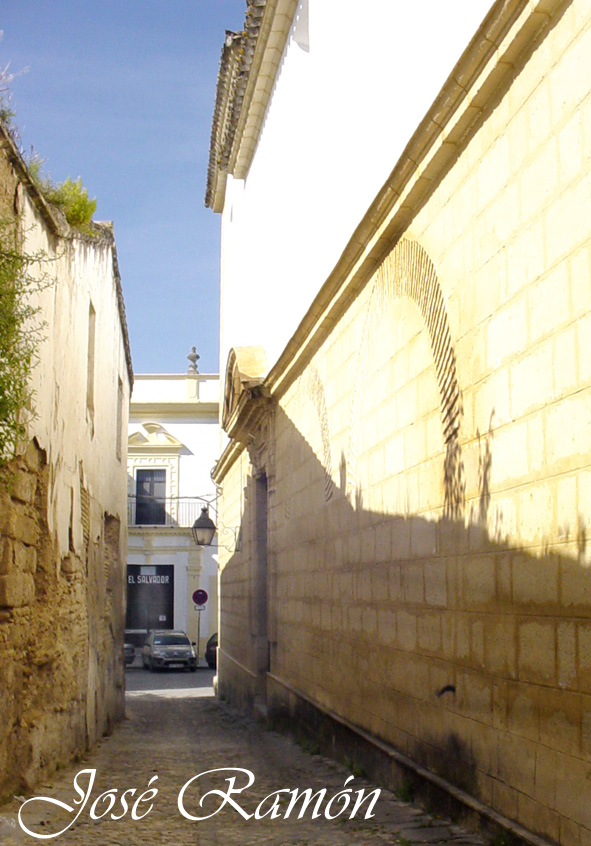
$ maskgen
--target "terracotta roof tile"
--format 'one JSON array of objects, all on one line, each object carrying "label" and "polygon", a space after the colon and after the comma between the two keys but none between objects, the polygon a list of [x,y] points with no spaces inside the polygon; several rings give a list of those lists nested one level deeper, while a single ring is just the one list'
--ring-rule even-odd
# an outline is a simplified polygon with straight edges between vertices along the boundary
[{"label": "terracotta roof tile", "polygon": [[231,156],[255,49],[267,0],[248,0],[244,28],[241,32],[226,31],[226,36],[221,55],[212,125],[205,203],[207,207],[212,208],[215,198],[218,173],[226,170]]}]

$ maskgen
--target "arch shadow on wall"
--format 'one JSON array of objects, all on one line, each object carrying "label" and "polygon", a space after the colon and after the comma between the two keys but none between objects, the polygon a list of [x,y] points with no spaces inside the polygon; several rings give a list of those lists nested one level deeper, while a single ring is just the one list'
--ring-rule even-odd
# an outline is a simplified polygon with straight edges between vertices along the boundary
[{"label": "arch shadow on wall", "polygon": [[418,308],[426,326],[434,361],[439,392],[442,427],[446,453],[444,467],[444,510],[449,517],[460,514],[464,499],[465,486],[459,439],[459,429],[462,410],[455,355],[442,289],[433,263],[424,249],[416,242],[409,239],[401,239],[376,272],[371,292],[356,362],[349,418],[349,439],[347,457],[347,492],[350,498],[360,501],[357,468],[360,445],[360,426],[368,375],[368,366],[377,329],[387,310],[398,299],[406,297],[413,301]]},{"label": "arch shadow on wall", "polygon": [[321,440],[321,459],[324,470],[324,487],[325,501],[329,502],[333,495],[334,487],[332,475],[332,456],[329,423],[325,391],[322,379],[315,365],[310,365],[299,379],[296,396],[296,401],[298,409],[306,399],[311,402],[316,412]]}]

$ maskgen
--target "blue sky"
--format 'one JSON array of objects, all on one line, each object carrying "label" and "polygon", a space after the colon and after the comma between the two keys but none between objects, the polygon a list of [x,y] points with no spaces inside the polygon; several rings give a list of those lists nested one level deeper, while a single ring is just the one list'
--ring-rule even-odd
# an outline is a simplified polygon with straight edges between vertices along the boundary
[{"label": "blue sky", "polygon": [[45,162],[45,170],[57,181],[80,176],[91,197],[97,196],[96,220],[113,220],[127,312],[135,372],[182,372],[188,364],[184,358],[193,344],[198,348],[200,372],[216,372],[218,365],[219,216],[204,208],[203,204],[216,80],[225,29],[242,30],[246,0],[4,0],[0,17],[0,66],[10,63],[11,73],[29,69],[12,80],[12,103],[25,152],[32,148]]}]

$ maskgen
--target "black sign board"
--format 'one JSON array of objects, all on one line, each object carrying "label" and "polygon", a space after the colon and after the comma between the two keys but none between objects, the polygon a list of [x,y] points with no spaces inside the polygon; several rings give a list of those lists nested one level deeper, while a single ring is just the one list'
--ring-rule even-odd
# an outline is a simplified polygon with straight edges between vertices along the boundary
[{"label": "black sign board", "polygon": [[155,566],[135,565],[127,565],[127,605],[126,630],[145,631],[152,629],[172,629],[174,625],[173,613],[174,609],[174,565],[159,565]]}]

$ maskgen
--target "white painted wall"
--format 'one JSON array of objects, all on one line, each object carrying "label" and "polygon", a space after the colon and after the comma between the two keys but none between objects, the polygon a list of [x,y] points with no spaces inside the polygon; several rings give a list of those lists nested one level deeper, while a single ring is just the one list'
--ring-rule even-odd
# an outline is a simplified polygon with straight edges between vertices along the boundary
[{"label": "white painted wall", "polygon": [[219,402],[219,378],[217,374],[199,374],[195,376],[184,374],[135,374],[134,380],[133,403],[155,402],[183,402],[192,401],[196,398],[202,402]]},{"label": "white painted wall", "polygon": [[[178,454],[178,470],[172,486],[167,486],[169,496],[202,497],[215,502],[215,487],[211,479],[211,469],[219,456],[220,434],[218,419],[219,377],[214,374],[137,374],[135,379],[130,412],[129,435],[142,431],[142,422],[159,422],[166,432],[182,444]],[[209,635],[217,630],[217,548],[197,549],[188,528],[158,527],[144,530],[140,527],[130,527],[128,563],[150,566],[169,564],[174,565],[174,628],[185,630],[193,640],[197,640],[197,621],[200,613],[201,655]],[[138,466],[171,468],[166,455],[159,464],[157,449],[147,465],[141,456],[131,451],[128,460],[128,491],[135,494],[135,472]],[[203,612],[196,612],[190,596],[197,587],[208,591],[209,599]],[[200,570],[197,582],[191,575]],[[212,509],[211,515],[215,522],[216,516]]]},{"label": "white painted wall", "polygon": [[222,227],[222,301],[220,367],[222,373],[231,346],[264,344],[272,366],[339,257],[356,226],[393,169],[403,150],[491,5],[490,0],[424,0],[412,3],[402,0],[309,0],[309,48],[303,47],[290,35],[250,170],[245,181],[228,180]]},{"label": "white painted wall", "polygon": [[[39,269],[50,284],[32,299],[40,307],[45,326],[42,331],[43,340],[39,349],[39,364],[32,372],[35,416],[29,427],[29,435],[36,438],[52,468],[50,483],[48,516],[49,528],[57,545],[57,558],[70,554],[70,533],[75,551],[83,556],[84,548],[80,495],[81,478],[91,497],[93,537],[102,525],[104,512],[120,518],[122,526],[121,545],[125,546],[126,500],[125,445],[130,389],[113,266],[113,246],[98,239],[90,244],[78,238],[61,242],[56,250],[31,203],[23,192],[25,249],[30,255],[40,250],[47,258]],[[94,411],[91,415],[87,408],[88,333],[90,300],[96,312],[94,385]],[[121,417],[117,417],[118,379],[122,384]],[[121,428],[121,454],[117,455],[117,427]]]}]

